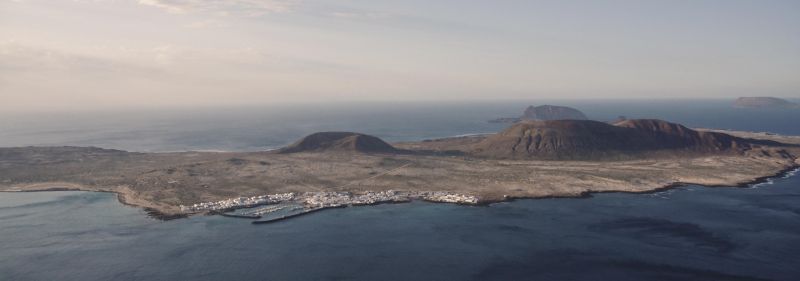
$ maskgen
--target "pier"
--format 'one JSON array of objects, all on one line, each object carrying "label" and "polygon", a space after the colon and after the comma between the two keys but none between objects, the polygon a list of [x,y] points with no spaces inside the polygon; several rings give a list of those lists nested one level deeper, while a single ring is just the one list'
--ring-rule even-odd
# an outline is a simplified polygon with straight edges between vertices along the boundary
[{"label": "pier", "polygon": [[235,218],[254,219],[259,219],[263,217],[259,215],[251,215],[233,214],[223,213],[219,213],[221,216]]},{"label": "pier", "polygon": [[253,221],[252,224],[265,224],[272,223],[284,220],[291,218],[297,217],[308,214],[312,213],[326,209],[335,208],[342,208],[347,207],[346,204],[345,206],[327,207],[316,208],[307,210],[302,212],[291,214],[286,215],[270,219],[264,220]]}]

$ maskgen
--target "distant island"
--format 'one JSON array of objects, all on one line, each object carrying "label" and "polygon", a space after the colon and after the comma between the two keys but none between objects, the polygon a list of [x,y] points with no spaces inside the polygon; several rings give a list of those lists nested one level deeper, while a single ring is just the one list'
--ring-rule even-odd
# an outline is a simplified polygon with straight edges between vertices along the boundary
[{"label": "distant island", "polygon": [[578,110],[570,107],[550,105],[542,105],[540,106],[530,106],[524,110],[522,116],[518,117],[511,117],[489,120],[490,123],[514,123],[522,121],[553,120],[586,120],[588,119],[585,114]]},{"label": "distant island", "polygon": [[743,108],[800,108],[800,104],[794,103],[783,99],[772,97],[741,97],[736,99],[734,103],[734,107]]},{"label": "distant island", "polygon": [[199,152],[141,153],[91,147],[28,147],[0,148],[0,191],[16,192],[58,190],[76,190],[114,192],[123,203],[146,208],[153,215],[162,218],[172,218],[195,214],[223,212],[239,208],[267,205],[261,212],[268,212],[284,207],[269,207],[276,204],[293,203],[305,213],[327,208],[421,200],[462,204],[483,204],[517,198],[578,197],[594,192],[649,192],[682,184],[698,184],[710,186],[734,186],[749,183],[799,167],[800,137],[793,137],[729,131],[696,130],[662,120],[626,119],[612,124],[588,120],[555,120],[521,121],[496,134],[438,139],[390,144],[374,136],[351,132],[323,132],[312,134],[284,148],[272,151],[244,152]]}]

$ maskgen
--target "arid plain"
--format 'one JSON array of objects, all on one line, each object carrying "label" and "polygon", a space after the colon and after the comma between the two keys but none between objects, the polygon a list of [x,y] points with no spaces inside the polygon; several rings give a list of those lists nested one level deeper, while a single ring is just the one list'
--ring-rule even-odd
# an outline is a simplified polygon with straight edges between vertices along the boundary
[{"label": "arid plain", "polygon": [[475,156],[468,150],[492,136],[477,136],[392,144],[397,153],[361,151],[359,138],[349,147],[297,150],[288,153],[284,150],[256,152],[203,152],[141,153],[95,148],[69,147],[36,147],[0,148],[0,191],[78,190],[112,192],[117,193],[121,202],[155,210],[164,214],[181,214],[179,206],[230,198],[294,192],[323,192],[338,191],[356,194],[372,191],[442,191],[474,196],[484,203],[520,198],[561,197],[582,196],[592,192],[647,192],[679,184],[698,184],[710,186],[737,186],[785,171],[800,165],[795,155],[800,155],[800,137],[778,136],[760,133],[718,131],[752,140],[764,139],[782,142],[732,153],[669,151],[653,155],[610,160],[553,160],[502,158]]}]

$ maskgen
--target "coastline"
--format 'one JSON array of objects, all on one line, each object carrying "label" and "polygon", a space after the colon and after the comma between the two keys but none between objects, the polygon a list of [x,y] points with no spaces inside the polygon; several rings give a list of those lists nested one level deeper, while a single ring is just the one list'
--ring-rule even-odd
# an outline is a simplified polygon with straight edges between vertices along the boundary
[{"label": "coastline", "polygon": [[[432,203],[443,204],[452,204],[468,206],[482,206],[489,207],[494,204],[523,200],[560,199],[587,199],[592,198],[594,194],[611,193],[646,194],[652,194],[692,185],[710,188],[746,188],[778,178],[784,178],[790,174],[800,172],[800,163],[796,163],[774,173],[754,178],[750,180],[736,182],[729,184],[703,184],[688,182],[675,182],[650,189],[638,191],[622,190],[600,190],[596,191],[588,190],[572,195],[518,196],[506,196],[501,199],[497,200],[479,198],[478,203],[449,202],[421,199],[416,200]],[[195,212],[173,212],[174,208],[160,209],[158,204],[138,204],[130,201],[147,202],[140,200],[129,200],[128,197],[133,195],[126,191],[91,188],[75,184],[58,183],[53,185],[68,185],[68,187],[61,186],[27,189],[10,189],[0,190],[0,192],[35,192],[68,191],[100,192],[115,193],[120,204],[142,209],[148,217],[162,221],[166,221],[185,218],[196,215],[222,215],[217,211]],[[254,224],[260,224],[279,221],[327,209],[378,205],[387,204],[401,204],[415,201],[415,199],[410,199],[406,201],[397,201],[377,202],[369,204],[353,204],[338,206],[317,208],[266,222],[253,221]],[[48,184],[41,183],[34,186],[44,186]],[[232,208],[227,211],[245,208]]]},{"label": "coastline", "polygon": [[182,218],[186,218],[192,214],[169,211],[175,208],[164,209],[155,204],[137,204],[130,201],[134,201],[147,202],[140,200],[130,200],[126,198],[133,196],[129,190],[126,191],[114,189],[93,188],[77,184],[65,183],[53,183],[54,187],[34,188],[30,188],[30,186],[46,186],[49,184],[43,183],[29,185],[27,189],[0,189],[0,193],[26,193],[49,192],[65,191],[72,192],[92,192],[111,193],[115,194],[118,202],[125,206],[136,208],[143,210],[149,218],[165,221]]},{"label": "coastline", "polygon": [[759,184],[768,182],[772,179],[781,178],[785,178],[787,174],[800,172],[800,164],[796,164],[796,165],[788,167],[774,174],[755,178],[749,181],[743,181],[732,184],[702,184],[687,182],[675,182],[659,187],[647,190],[639,191],[610,190],[596,191],[586,191],[574,196],[567,195],[563,196],[556,195],[552,196],[530,197],[510,197],[506,200],[492,201],[485,204],[488,205],[519,200],[555,199],[587,199],[592,198],[594,194],[613,193],[638,194],[653,194],[688,186],[698,186],[706,188],[748,188]]},{"label": "coastline", "polygon": [[[463,156],[445,156],[346,152],[328,152],[285,154],[266,152],[216,152],[136,153],[128,155],[123,151],[75,147],[11,148],[11,152],[23,155],[0,183],[0,192],[86,191],[116,193],[118,201],[125,205],[143,209],[147,216],[160,220],[169,220],[198,215],[212,215],[231,210],[280,203],[296,203],[305,205],[308,209],[403,203],[420,200],[429,202],[481,206],[522,199],[575,198],[590,198],[596,193],[655,193],[689,185],[709,187],[746,187],[766,182],[798,170],[800,166],[800,145],[762,147],[756,152],[733,155],[722,153],[598,161],[487,159]],[[55,162],[47,171],[41,171],[40,162],[31,160],[46,154]],[[727,132],[758,139],[775,137],[749,132]],[[480,136],[459,137],[456,145],[468,145]],[[780,136],[792,140],[786,143],[800,144],[800,136]],[[98,161],[73,161],[87,155]]]}]

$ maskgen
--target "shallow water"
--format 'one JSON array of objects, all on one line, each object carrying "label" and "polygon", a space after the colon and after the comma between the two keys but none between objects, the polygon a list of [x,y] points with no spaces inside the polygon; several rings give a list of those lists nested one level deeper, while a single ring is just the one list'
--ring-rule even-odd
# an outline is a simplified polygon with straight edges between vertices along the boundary
[{"label": "shallow water", "polygon": [[489,279],[578,280],[796,280],[800,272],[800,177],[796,175],[756,188],[708,188],[693,186],[652,194],[602,193],[587,199],[555,199],[521,200],[482,207],[474,207],[420,202],[326,210],[318,213],[268,225],[252,225],[249,220],[210,216],[200,216],[164,222],[148,219],[141,210],[121,205],[112,194],[79,192],[5,193],[0,199],[0,280],[311,280],[485,280]]},{"label": "shallow water", "polygon": [[[163,222],[150,219],[142,210],[119,204],[113,194],[81,192],[0,193],[0,280],[503,280],[797,280],[800,275],[800,175],[793,175],[748,189],[685,187],[653,194],[602,193],[587,199],[555,199],[525,200],[475,207],[420,202],[327,210],[273,224],[252,226],[249,220],[211,216],[202,216]],[[485,120],[519,115],[527,104],[562,104],[577,107],[596,120],[611,120],[622,114],[634,118],[659,118],[699,127],[764,131],[800,135],[800,111],[730,109],[730,101],[658,101],[654,102],[574,101],[527,101],[515,102],[443,104],[378,104],[369,106],[249,108],[137,113],[130,112],[0,116],[0,146],[43,145],[89,145],[138,151],[205,150],[257,150],[284,145],[308,133],[325,130],[349,130],[373,134],[394,142],[501,130],[506,124],[489,124]]]}]

